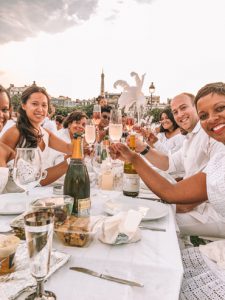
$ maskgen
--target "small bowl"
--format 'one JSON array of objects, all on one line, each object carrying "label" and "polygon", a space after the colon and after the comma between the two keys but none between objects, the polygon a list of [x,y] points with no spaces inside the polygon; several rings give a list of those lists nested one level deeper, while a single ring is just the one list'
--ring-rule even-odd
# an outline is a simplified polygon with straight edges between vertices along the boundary
[{"label": "small bowl", "polygon": [[35,200],[31,203],[31,207],[32,211],[38,211],[43,210],[51,212],[53,212],[55,216],[55,226],[57,226],[63,223],[67,218],[67,217],[71,215],[72,210],[74,201],[72,197],[71,196],[63,195],[58,195],[60,196],[55,196],[49,197],[39,198]]},{"label": "small bowl", "polygon": [[14,259],[16,251],[17,248],[20,242],[20,239],[17,237],[13,235],[0,235],[0,275],[2,275],[13,272],[15,270]]},{"label": "small bowl", "polygon": [[95,227],[96,219],[91,217],[80,217],[70,216],[62,225],[55,227],[54,231],[55,231],[56,235],[58,238],[64,245],[69,246],[81,247],[85,247],[89,246],[94,237],[96,233]]}]

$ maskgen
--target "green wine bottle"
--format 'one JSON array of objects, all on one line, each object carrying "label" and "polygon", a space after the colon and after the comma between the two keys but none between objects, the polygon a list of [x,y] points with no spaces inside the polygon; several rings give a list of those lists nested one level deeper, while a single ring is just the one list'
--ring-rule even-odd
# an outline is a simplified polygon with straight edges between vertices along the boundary
[{"label": "green wine bottle", "polygon": [[64,184],[64,194],[74,197],[74,202],[73,206],[72,213],[73,214],[79,217],[85,217],[90,215],[90,208],[91,204],[90,199],[90,182],[88,172],[83,160],[83,140],[81,135],[75,132],[73,142],[73,151],[69,166],[65,177]]},{"label": "green wine bottle", "polygon": [[108,151],[109,145],[109,139],[107,135],[106,135],[102,142],[102,145],[101,158],[102,161],[106,160],[109,156],[108,152],[109,150]]},{"label": "green wine bottle", "polygon": [[[135,197],[139,194],[140,184],[140,178],[133,166],[132,163],[128,162],[125,162],[124,164],[123,183],[123,194],[127,196]],[[133,135],[130,135],[130,141],[129,145],[130,149],[134,151],[135,149],[135,135],[131,134]]]}]

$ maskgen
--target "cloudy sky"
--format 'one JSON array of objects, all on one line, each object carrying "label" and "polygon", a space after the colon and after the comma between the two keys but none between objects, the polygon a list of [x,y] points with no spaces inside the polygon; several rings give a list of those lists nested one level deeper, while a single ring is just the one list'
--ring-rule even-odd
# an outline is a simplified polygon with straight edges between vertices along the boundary
[{"label": "cloudy sky", "polygon": [[119,79],[125,80],[131,85],[135,84],[129,72],[135,71],[140,75],[146,73],[143,91],[147,96],[149,84],[153,81],[156,88],[155,94],[160,96],[162,102],[181,92],[195,92],[206,83],[225,80],[225,0],[0,0],[0,83],[6,87],[11,83],[17,86],[30,85],[34,79],[40,86],[45,86],[50,94],[56,96],[62,95],[74,98],[86,99],[98,96],[100,92],[100,75],[103,67],[105,75],[105,90],[109,92],[121,92],[113,88],[113,83]]}]

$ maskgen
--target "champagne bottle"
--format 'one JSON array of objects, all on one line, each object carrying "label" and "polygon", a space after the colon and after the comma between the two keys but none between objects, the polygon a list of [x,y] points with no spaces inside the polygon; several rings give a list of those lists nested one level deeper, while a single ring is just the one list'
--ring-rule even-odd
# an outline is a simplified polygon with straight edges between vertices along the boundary
[{"label": "champagne bottle", "polygon": [[64,194],[72,196],[74,198],[74,202],[73,206],[72,213],[73,214],[79,217],[84,216],[82,217],[89,216],[91,203],[90,200],[90,182],[88,172],[83,160],[83,142],[81,134],[75,133],[73,141],[73,150],[72,155],[68,169],[65,177],[64,184]]},{"label": "champagne bottle", "polygon": [[[140,178],[133,166],[132,163],[128,162],[125,162],[124,165],[123,184],[123,194],[127,196],[135,197],[139,194],[140,182]],[[135,135],[131,134],[133,135],[130,135],[130,140],[129,145],[130,149],[134,151],[135,149]]]}]

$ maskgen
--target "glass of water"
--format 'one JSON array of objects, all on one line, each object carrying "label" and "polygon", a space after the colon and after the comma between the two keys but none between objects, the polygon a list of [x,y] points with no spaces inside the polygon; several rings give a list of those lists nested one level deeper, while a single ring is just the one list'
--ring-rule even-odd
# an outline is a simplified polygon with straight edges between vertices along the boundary
[{"label": "glass of water", "polygon": [[52,300],[57,298],[54,293],[44,290],[44,280],[47,275],[49,271],[50,265],[50,260],[52,244],[53,233],[54,219],[54,214],[50,212],[37,211],[35,212],[31,212],[25,215],[24,218],[26,240],[28,251],[30,263],[30,267],[31,275],[37,280],[37,285],[36,292],[28,296],[25,300]]}]

